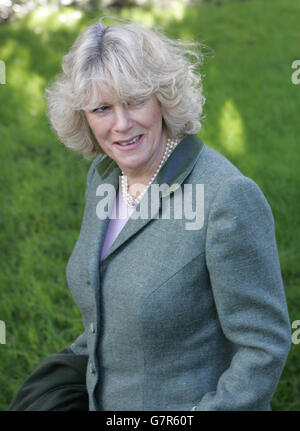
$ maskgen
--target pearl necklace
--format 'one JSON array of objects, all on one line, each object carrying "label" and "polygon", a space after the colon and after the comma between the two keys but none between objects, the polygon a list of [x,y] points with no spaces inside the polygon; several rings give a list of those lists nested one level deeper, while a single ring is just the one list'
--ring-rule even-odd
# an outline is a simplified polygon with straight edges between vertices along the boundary
[{"label": "pearl necklace", "polygon": [[179,140],[175,140],[169,139],[167,141],[165,150],[161,161],[156,171],[147,185],[141,194],[136,198],[129,194],[128,189],[127,177],[125,176],[123,170],[122,173],[121,182],[123,201],[124,199],[125,204],[132,208],[136,207],[140,201],[151,184],[154,180],[165,161],[166,161],[179,142]]}]

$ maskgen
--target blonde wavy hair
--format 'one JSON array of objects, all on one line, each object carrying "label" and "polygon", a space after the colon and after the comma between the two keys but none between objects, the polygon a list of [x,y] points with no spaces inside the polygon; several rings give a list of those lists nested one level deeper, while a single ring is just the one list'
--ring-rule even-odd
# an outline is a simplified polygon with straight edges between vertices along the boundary
[{"label": "blonde wavy hair", "polygon": [[52,126],[60,139],[68,148],[81,153],[88,159],[103,151],[93,134],[86,119],[84,111],[98,106],[101,89],[110,92],[124,103],[133,103],[154,94],[160,103],[163,121],[168,137],[173,138],[180,135],[198,133],[201,127],[200,120],[205,99],[202,93],[201,76],[197,68],[203,61],[198,42],[186,42],[170,39],[158,29],[148,29],[136,23],[125,23],[106,26],[103,22],[104,17],[95,23],[87,27],[78,37],[62,61],[62,72],[46,90],[49,118]]}]

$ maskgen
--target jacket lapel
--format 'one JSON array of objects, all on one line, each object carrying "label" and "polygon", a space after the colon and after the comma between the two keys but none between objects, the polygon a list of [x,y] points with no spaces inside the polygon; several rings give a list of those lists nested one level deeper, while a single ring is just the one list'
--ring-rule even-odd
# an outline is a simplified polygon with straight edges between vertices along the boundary
[{"label": "jacket lapel", "polygon": [[[171,187],[172,185],[171,194],[175,189],[175,184],[181,185],[192,170],[199,157],[204,145],[197,135],[187,135],[178,145],[162,167],[152,184],[158,184],[156,185],[166,184]],[[141,202],[138,204],[133,213],[114,242],[103,260],[107,259],[111,254],[148,224],[152,219],[156,218],[161,207],[162,198],[169,194],[163,191],[159,193],[159,198],[156,203],[150,198],[151,194],[145,194]],[[112,184],[117,191],[119,179],[121,172],[116,163],[106,155],[100,160],[96,166],[97,171],[103,182]],[[104,220],[99,220],[93,228],[92,238],[94,238],[90,259],[99,259],[101,246],[109,219]],[[143,206],[147,209],[146,213],[148,218],[137,218],[137,213],[141,213]],[[113,199],[110,199],[109,205],[113,205]],[[94,263],[90,261],[91,265],[95,268]]]}]

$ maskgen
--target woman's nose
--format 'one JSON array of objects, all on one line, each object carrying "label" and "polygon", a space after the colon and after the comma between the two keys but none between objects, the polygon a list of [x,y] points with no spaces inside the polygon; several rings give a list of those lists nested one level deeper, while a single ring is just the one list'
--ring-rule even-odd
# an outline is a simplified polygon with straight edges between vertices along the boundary
[{"label": "woman's nose", "polygon": [[132,123],[132,121],[130,117],[130,113],[126,107],[124,106],[120,106],[115,109],[114,124],[114,131],[119,132],[123,132],[127,130],[131,127]]}]

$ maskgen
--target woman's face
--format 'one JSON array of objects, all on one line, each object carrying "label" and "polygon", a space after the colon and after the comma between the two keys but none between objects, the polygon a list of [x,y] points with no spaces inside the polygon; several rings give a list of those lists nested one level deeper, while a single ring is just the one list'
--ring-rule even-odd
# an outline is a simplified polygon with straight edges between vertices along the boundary
[{"label": "woman's face", "polygon": [[[115,99],[107,93],[102,93],[102,101],[101,105],[92,110],[85,111],[86,118],[100,146],[105,153],[117,163],[120,169],[124,171],[126,175],[141,176],[153,173],[159,164],[163,154],[167,137],[162,126],[162,118],[160,106],[155,94],[146,99],[138,103],[125,105]],[[132,144],[127,143],[133,140]]]}]

